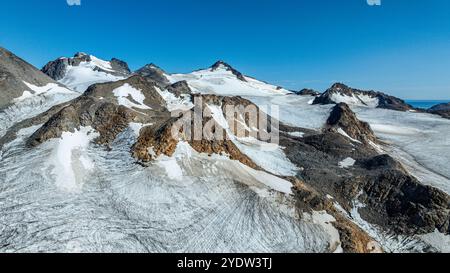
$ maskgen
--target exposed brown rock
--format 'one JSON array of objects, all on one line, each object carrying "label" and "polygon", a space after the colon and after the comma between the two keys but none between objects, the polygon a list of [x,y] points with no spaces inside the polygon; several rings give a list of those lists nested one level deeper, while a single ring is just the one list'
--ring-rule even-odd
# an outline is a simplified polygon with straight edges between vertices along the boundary
[{"label": "exposed brown rock", "polygon": [[355,224],[348,219],[336,213],[334,215],[336,221],[332,223],[334,227],[338,230],[340,237],[342,250],[346,253],[379,253],[383,252],[379,244],[364,231]]},{"label": "exposed brown rock", "polygon": [[337,129],[340,128],[344,130],[349,136],[361,142],[366,143],[369,141],[376,142],[377,140],[369,124],[358,119],[355,114],[346,103],[339,103],[333,108],[329,117],[327,121],[327,125],[331,128]]}]

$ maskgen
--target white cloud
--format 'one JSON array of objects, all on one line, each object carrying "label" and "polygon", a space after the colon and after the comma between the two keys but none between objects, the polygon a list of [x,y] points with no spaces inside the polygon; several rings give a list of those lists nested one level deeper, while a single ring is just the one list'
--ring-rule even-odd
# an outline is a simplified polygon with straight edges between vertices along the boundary
[{"label": "white cloud", "polygon": [[75,6],[73,5],[80,6],[81,4],[81,0],[66,0],[68,5],[71,6]]},{"label": "white cloud", "polygon": [[367,4],[373,6],[375,5],[380,6],[381,4],[381,0],[367,0]]}]

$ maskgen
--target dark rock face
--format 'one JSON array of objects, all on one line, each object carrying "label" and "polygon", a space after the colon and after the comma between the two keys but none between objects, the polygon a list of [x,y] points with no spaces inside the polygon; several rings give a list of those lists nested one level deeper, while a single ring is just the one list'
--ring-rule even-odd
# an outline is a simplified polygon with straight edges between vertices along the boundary
[{"label": "dark rock face", "polygon": [[349,136],[356,140],[366,143],[370,141],[376,142],[376,138],[368,123],[361,121],[356,117],[355,113],[351,110],[347,104],[343,103],[339,103],[333,108],[329,117],[327,120],[327,125],[335,129],[340,128],[346,132]]},{"label": "dark rock face", "polygon": [[[45,65],[41,70],[44,73],[50,77],[55,80],[61,80],[65,76],[66,70],[68,66],[79,66],[81,62],[88,62],[92,61],[91,56],[85,53],[79,52],[71,58],[60,58],[50,62]],[[94,68],[94,70],[99,71],[118,76],[126,76],[131,73],[127,63],[119,59],[113,58],[110,62],[113,71],[106,71],[99,67]]]},{"label": "dark rock face", "polygon": [[361,95],[379,99],[377,108],[381,108],[400,111],[405,111],[414,110],[414,108],[401,99],[385,94],[381,92],[371,91],[365,91],[351,88],[345,85],[340,83],[336,83],[313,101],[313,104],[336,104],[332,97],[333,94],[338,94],[342,96],[352,97],[356,97],[363,106],[367,104],[361,99],[357,96]]},{"label": "dark rock face", "polygon": [[167,90],[172,93],[177,97],[179,97],[183,95],[191,95],[192,93],[192,92],[187,82],[185,81],[179,81],[167,87]]},{"label": "dark rock face", "polygon": [[165,75],[165,71],[160,68],[154,64],[148,64],[134,72],[136,74],[140,75],[157,83],[161,88],[165,88],[166,86],[170,85],[170,82]]},{"label": "dark rock face", "polygon": [[248,82],[247,81],[242,73],[241,73],[228,64],[223,61],[217,61],[216,63],[211,66],[211,71],[214,71],[221,67],[224,67],[234,75],[240,80],[246,82]]},{"label": "dark rock face", "polygon": [[[386,230],[406,235],[431,233],[436,229],[445,234],[449,234],[450,200],[448,195],[437,189],[422,184],[406,172],[401,165],[388,155],[378,155],[374,150],[368,149],[366,145],[353,143],[347,138],[326,130],[324,133],[309,136],[302,138],[293,138],[283,134],[280,138],[280,144],[286,148],[285,152],[289,160],[301,168],[298,177],[322,195],[331,195],[345,210],[350,210],[354,205],[352,200],[357,200],[365,205],[359,211],[364,220],[380,226]],[[337,163],[348,157],[354,158],[357,162],[354,166],[347,168],[340,168]]]},{"label": "dark rock face", "polygon": [[439,104],[434,106],[427,110],[428,113],[437,114],[443,117],[444,118],[450,119],[450,103],[446,103],[442,104]]},{"label": "dark rock face", "polygon": [[46,75],[22,59],[5,49],[0,47],[0,109],[9,105],[12,101],[14,99],[21,96],[25,90],[30,90],[24,83],[24,81],[37,86],[44,86],[49,83],[54,83],[54,81]]},{"label": "dark rock face", "polygon": [[297,91],[293,92],[297,95],[306,96],[319,96],[320,94],[321,93],[312,89],[306,89],[306,88],[299,91]]},{"label": "dark rock face", "polygon": [[112,69],[118,72],[126,75],[131,74],[131,72],[128,65],[125,61],[120,60],[116,58],[112,58],[110,62]]}]

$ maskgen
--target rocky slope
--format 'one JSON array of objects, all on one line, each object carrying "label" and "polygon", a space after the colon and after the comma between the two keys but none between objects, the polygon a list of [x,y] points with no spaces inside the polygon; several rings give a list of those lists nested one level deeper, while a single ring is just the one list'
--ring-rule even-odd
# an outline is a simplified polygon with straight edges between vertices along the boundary
[{"label": "rocky slope", "polygon": [[148,64],[143,67],[134,72],[135,73],[142,76],[154,81],[161,87],[165,87],[171,84],[170,83],[170,82],[165,75],[166,75],[166,72],[159,67],[154,64]]},{"label": "rocky slope", "polygon": [[340,83],[335,83],[332,87],[327,90],[313,101],[313,104],[333,104],[343,102],[352,105],[387,109],[401,111],[405,111],[414,110],[414,108],[406,103],[402,100],[398,98],[385,94],[381,92],[371,91],[365,91],[352,88]]},{"label": "rocky slope", "polygon": [[450,119],[450,103],[445,103],[447,104],[439,104],[434,106],[427,110],[427,112],[434,114],[436,114],[448,119]]},{"label": "rocky slope", "polygon": [[59,91],[63,92],[62,88],[58,85],[50,78],[22,59],[5,49],[0,47],[0,109],[20,100],[25,99],[39,93],[48,93],[54,91]]}]

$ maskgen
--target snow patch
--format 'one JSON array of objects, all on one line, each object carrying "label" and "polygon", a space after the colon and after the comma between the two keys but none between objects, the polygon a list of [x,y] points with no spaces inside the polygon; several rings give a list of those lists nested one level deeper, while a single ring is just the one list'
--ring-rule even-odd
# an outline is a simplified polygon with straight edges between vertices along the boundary
[{"label": "snow patch", "polygon": [[354,159],[349,157],[350,158],[347,158],[338,163],[338,166],[341,168],[348,168],[352,166],[355,166],[353,165],[357,162]]},{"label": "snow patch", "polygon": [[300,137],[301,139],[304,135],[304,133],[302,132],[288,132],[288,134],[295,137]]},{"label": "snow patch", "polygon": [[303,216],[310,221],[321,226],[327,233],[330,237],[329,242],[329,251],[336,253],[342,253],[343,251],[341,244],[340,237],[338,230],[331,224],[337,220],[333,216],[329,214],[325,211],[314,211],[310,214],[308,213],[304,213]]},{"label": "snow patch", "polygon": [[362,143],[361,142],[349,136],[342,128],[338,128],[337,131],[340,134],[354,142],[358,143]]},{"label": "snow patch", "polygon": [[[124,84],[124,85],[120,87],[113,90],[113,93],[117,98],[119,104],[124,106],[130,108],[130,109],[135,108],[146,110],[151,109],[150,107],[144,104],[145,97],[143,93],[139,90],[133,87],[127,83]],[[136,102],[133,102],[128,99],[130,97]]]},{"label": "snow patch", "polygon": [[13,100],[14,103],[21,102],[27,100],[36,96],[44,95],[49,96],[49,95],[62,94],[70,94],[74,93],[70,90],[66,88],[62,87],[55,83],[50,83],[44,86],[40,87],[29,83],[25,81],[22,82],[29,88],[29,90],[25,90],[21,96]]},{"label": "snow patch", "polygon": [[57,187],[65,191],[72,192],[77,192],[81,191],[85,171],[92,171],[94,167],[94,163],[85,153],[90,141],[99,135],[90,127],[81,127],[80,130],[75,130],[75,133],[67,132],[63,132],[61,138],[57,142],[57,146],[54,151],[52,163],[53,167],[53,172],[56,176],[56,183]]}]

